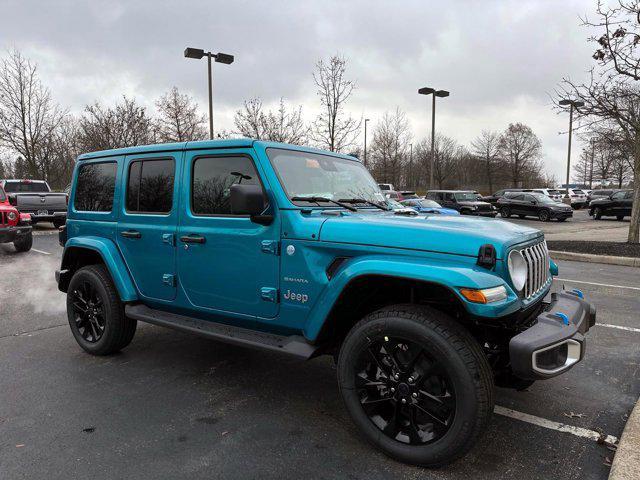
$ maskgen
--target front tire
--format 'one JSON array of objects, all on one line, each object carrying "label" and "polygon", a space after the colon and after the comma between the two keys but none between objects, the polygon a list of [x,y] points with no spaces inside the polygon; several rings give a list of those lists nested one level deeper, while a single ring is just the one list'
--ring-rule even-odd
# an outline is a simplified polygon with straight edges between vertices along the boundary
[{"label": "front tire", "polygon": [[18,238],[13,242],[16,251],[20,252],[24,252],[28,251],[32,248],[33,238],[32,234],[31,232]]},{"label": "front tire", "polygon": [[500,214],[502,218],[510,218],[511,214],[510,209],[507,207],[502,207],[500,210]]},{"label": "front tire", "polygon": [[494,403],[494,388],[492,371],[480,346],[467,330],[446,315],[432,308],[407,305],[397,305],[371,313],[353,327],[342,344],[338,361],[338,383],[346,407],[352,419],[366,439],[388,455],[403,462],[425,466],[436,466],[448,463],[464,455],[474,444],[490,420]]},{"label": "front tire", "polygon": [[538,217],[540,221],[544,222],[548,222],[550,219],[550,215],[548,211],[546,210],[540,210],[538,214]]},{"label": "front tire", "polygon": [[69,284],[67,295],[67,314],[71,330],[78,344],[87,352],[94,355],[108,355],[116,352],[126,347],[131,341],[135,333],[137,321],[126,317],[124,313],[124,306],[121,301],[109,273],[103,265],[88,265],[75,272]]},{"label": "front tire", "polygon": [[594,214],[593,215],[594,219],[599,220],[602,218],[602,210],[600,207],[596,207],[594,210]]},{"label": "front tire", "polygon": [[618,221],[622,221],[624,220],[624,216],[623,215],[620,215],[616,216],[616,218]]}]

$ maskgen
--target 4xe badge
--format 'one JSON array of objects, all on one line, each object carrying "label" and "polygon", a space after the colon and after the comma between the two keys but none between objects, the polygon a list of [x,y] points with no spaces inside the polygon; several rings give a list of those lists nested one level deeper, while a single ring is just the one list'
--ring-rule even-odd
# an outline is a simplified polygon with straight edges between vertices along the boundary
[{"label": "4xe badge", "polygon": [[283,295],[284,299],[302,303],[303,304],[305,304],[308,300],[308,295],[304,294],[296,293],[290,291],[292,290],[287,290],[287,292]]}]

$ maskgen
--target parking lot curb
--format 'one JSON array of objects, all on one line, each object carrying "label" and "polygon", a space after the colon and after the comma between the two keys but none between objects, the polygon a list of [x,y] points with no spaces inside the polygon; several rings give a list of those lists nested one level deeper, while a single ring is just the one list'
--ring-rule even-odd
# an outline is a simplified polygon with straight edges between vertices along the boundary
[{"label": "parking lot curb", "polygon": [[640,472],[640,399],[639,399],[628,419],[618,446],[612,465],[609,477],[609,480],[630,480],[637,479]]},{"label": "parking lot curb", "polygon": [[597,263],[617,265],[636,267],[640,267],[640,258],[603,255],[598,255],[579,253],[559,251],[549,251],[550,256],[554,259],[561,260],[567,260],[592,263]]}]

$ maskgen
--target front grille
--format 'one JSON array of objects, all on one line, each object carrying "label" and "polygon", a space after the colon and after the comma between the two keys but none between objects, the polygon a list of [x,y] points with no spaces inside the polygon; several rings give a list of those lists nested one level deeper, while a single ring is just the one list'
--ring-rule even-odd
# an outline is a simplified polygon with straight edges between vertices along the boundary
[{"label": "front grille", "polygon": [[479,205],[478,207],[478,211],[490,211],[492,209],[491,205]]},{"label": "front grille", "polygon": [[525,248],[521,250],[527,265],[527,280],[524,289],[524,295],[525,299],[531,298],[546,286],[550,275],[550,259],[546,241],[543,241],[534,245]]}]

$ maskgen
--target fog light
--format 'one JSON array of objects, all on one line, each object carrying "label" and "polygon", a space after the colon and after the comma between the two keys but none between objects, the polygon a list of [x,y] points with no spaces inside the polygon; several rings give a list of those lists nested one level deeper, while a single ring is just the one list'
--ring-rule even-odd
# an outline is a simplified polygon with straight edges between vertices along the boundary
[{"label": "fog light", "polygon": [[464,298],[471,302],[485,304],[499,301],[507,298],[507,293],[504,286],[495,287],[486,289],[474,289],[462,288],[460,291]]}]

